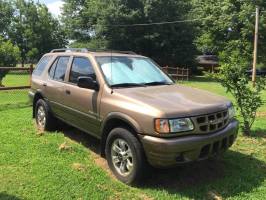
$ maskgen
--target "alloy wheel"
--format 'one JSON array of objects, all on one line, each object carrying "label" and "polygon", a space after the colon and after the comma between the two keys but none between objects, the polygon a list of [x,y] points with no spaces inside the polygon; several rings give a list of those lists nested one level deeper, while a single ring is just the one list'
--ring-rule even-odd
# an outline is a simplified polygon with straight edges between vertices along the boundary
[{"label": "alloy wheel", "polygon": [[119,138],[114,140],[111,147],[111,156],[112,162],[116,170],[120,175],[125,176],[129,175],[132,171],[134,166],[133,162],[133,158],[132,151],[130,147],[127,142],[123,139]]}]

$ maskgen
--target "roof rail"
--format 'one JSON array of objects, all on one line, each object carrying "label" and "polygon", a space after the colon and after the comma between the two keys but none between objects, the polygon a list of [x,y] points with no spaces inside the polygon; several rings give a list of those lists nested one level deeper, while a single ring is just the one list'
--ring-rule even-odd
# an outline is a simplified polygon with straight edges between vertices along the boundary
[{"label": "roof rail", "polygon": [[111,50],[105,49],[107,50],[103,50],[106,51],[114,53],[119,53],[128,54],[137,55],[135,52],[131,51],[125,51],[115,50]]},{"label": "roof rail", "polygon": [[54,49],[50,52],[52,53],[61,52],[80,52],[84,53],[93,52],[105,52],[118,53],[129,54],[136,55],[136,53],[132,51],[122,51],[118,50],[106,49],[96,49],[80,48],[63,48],[61,49]]},{"label": "roof rail", "polygon": [[60,49],[55,49],[51,50],[51,53],[60,52],[84,52],[84,53],[88,52],[88,49],[84,48],[64,48]]}]

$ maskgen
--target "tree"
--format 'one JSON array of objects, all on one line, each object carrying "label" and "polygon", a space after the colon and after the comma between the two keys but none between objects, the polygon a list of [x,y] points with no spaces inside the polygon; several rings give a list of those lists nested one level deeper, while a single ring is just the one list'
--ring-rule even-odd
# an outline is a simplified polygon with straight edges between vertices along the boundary
[{"label": "tree", "polygon": [[[18,47],[12,44],[10,40],[5,41],[1,36],[0,38],[0,67],[15,67],[20,57],[20,52]],[[4,86],[2,84],[3,77],[4,78],[8,71],[6,70],[0,70],[0,87]]]},{"label": "tree", "polygon": [[66,36],[58,20],[53,17],[45,5],[33,2],[32,0],[28,1],[22,0],[15,0],[14,5],[15,9],[13,13],[13,19],[9,29],[8,36],[11,40],[14,43],[20,48],[22,64],[26,62],[34,62],[38,60],[43,54],[50,51],[51,49],[64,47],[67,43]]},{"label": "tree", "polygon": [[0,35],[6,38],[9,27],[9,26],[12,20],[14,10],[11,3],[7,1],[3,0],[0,0]]},{"label": "tree", "polygon": [[[253,52],[255,13],[255,8],[258,4],[262,10],[266,10],[266,2],[262,0],[255,0],[253,1],[247,0],[192,0],[193,8],[190,17],[194,18],[196,16],[203,19],[197,26],[198,32],[195,42],[199,51],[206,53],[211,53],[219,55],[220,61],[220,73],[211,75],[214,77],[233,95],[242,118],[242,127],[244,135],[250,135],[252,126],[255,120],[257,109],[262,105],[262,101],[260,92],[265,88],[265,79],[258,79],[255,88],[252,88],[249,82],[249,78],[245,73],[247,67],[251,67]],[[259,49],[259,61],[265,65],[266,65],[266,46],[264,45],[266,42],[266,28],[265,17],[261,17],[260,24]]]},{"label": "tree", "polygon": [[[199,50],[204,53],[209,53],[218,54],[224,51],[228,52],[227,54],[238,49],[242,58],[247,64],[249,66],[252,60],[253,52],[255,13],[254,14],[256,5],[259,5],[262,11],[266,9],[266,2],[263,0],[256,0],[252,1],[248,0],[191,0],[193,7],[191,14],[190,13],[191,18],[207,18],[200,21],[198,25],[197,37],[195,42]],[[266,46],[264,45],[266,42],[266,18],[261,16],[260,25],[259,50],[259,60],[266,64]]]},{"label": "tree", "polygon": [[258,78],[255,89],[252,87],[249,81],[249,77],[246,75],[245,70],[246,63],[243,60],[241,55],[240,55],[238,50],[235,51],[229,56],[225,54],[220,55],[222,64],[220,70],[218,74],[212,74],[209,76],[213,77],[221,83],[226,89],[226,90],[232,94],[236,101],[237,107],[241,115],[242,121],[242,128],[244,135],[251,135],[251,128],[255,120],[257,111],[259,107],[263,105],[261,94],[261,91],[265,89],[266,85],[266,78]]},{"label": "tree", "polygon": [[195,50],[193,43],[194,38],[193,31],[193,27],[188,23],[183,23],[163,25],[143,26],[134,26],[124,27],[115,25],[147,23],[178,20],[183,20],[187,19],[186,13],[190,10],[190,4],[186,1],[181,1],[171,0],[167,1],[161,0],[101,0],[97,1],[93,0],[65,0],[63,11],[63,21],[66,28],[71,39],[75,40],[79,44],[83,43],[95,46],[99,46],[106,48],[124,50],[131,50],[151,57],[161,64],[175,65],[192,65],[194,60]]}]

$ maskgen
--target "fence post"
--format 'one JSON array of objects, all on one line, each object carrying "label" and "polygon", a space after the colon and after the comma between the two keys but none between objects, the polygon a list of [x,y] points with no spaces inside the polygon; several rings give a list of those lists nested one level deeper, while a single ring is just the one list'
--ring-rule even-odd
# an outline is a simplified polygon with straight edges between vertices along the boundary
[{"label": "fence post", "polygon": [[184,69],[186,68],[182,67],[182,81],[184,81]]},{"label": "fence post", "polygon": [[189,79],[189,68],[187,66],[187,82]]},{"label": "fence post", "polygon": [[29,83],[31,87],[31,81],[33,70],[33,64],[30,65],[29,74],[30,76]]},{"label": "fence post", "polygon": [[179,80],[179,67],[177,67],[176,70],[176,80],[180,81]]},{"label": "fence post", "polygon": [[165,67],[165,71],[168,75],[168,65],[166,65]]}]

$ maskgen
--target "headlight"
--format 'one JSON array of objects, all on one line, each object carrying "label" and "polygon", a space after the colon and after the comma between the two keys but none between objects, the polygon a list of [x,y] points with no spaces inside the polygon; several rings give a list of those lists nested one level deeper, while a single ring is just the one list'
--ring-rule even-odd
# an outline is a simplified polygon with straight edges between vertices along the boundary
[{"label": "headlight", "polygon": [[155,122],[155,131],[159,133],[173,133],[186,131],[190,131],[194,129],[194,126],[192,122],[189,118],[181,118],[179,119],[169,119],[171,120],[165,119],[156,119]]},{"label": "headlight", "polygon": [[228,113],[229,119],[231,119],[235,117],[235,110],[233,106],[230,106],[228,109]]}]

